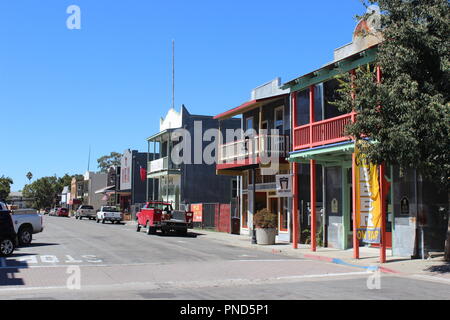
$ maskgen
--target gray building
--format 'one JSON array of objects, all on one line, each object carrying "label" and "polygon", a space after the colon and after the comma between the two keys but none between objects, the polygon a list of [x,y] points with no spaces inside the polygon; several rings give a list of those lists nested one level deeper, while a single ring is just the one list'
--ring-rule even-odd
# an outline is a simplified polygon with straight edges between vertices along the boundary
[{"label": "gray building", "polygon": [[[153,189],[153,193],[149,195],[149,199],[160,200],[171,202],[175,208],[194,203],[230,203],[232,199],[233,184],[236,180],[236,176],[216,176],[216,156],[215,151],[218,141],[210,137],[219,130],[219,122],[211,116],[197,115],[191,115],[183,104],[180,113],[172,108],[168,112],[165,118],[160,118],[160,131],[147,139],[149,147],[149,153],[153,154],[152,159],[149,159],[147,174],[149,189]],[[240,128],[240,119],[230,119],[222,123],[222,128],[236,129]]]}]

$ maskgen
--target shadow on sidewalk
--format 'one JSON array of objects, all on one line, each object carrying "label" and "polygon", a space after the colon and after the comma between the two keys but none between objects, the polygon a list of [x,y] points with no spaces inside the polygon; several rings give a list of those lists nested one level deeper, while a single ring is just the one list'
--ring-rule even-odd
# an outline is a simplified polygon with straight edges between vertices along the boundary
[{"label": "shadow on sidewalk", "polygon": [[442,274],[450,273],[450,263],[446,262],[446,263],[442,265],[432,266],[429,267],[424,270],[425,271],[437,273]]}]

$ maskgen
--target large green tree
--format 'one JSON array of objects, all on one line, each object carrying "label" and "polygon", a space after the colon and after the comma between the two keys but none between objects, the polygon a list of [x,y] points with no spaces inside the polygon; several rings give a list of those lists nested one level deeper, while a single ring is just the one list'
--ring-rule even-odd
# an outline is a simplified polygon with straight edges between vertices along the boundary
[{"label": "large green tree", "polygon": [[[382,12],[381,25],[384,41],[379,45],[376,66],[364,66],[358,69],[353,84],[350,75],[343,75],[340,98],[336,103],[341,110],[348,112],[354,110],[358,111],[357,121],[347,128],[347,133],[359,140],[369,136],[375,143],[364,144],[364,154],[373,162],[378,164],[386,162],[400,166],[402,169],[415,168],[423,175],[441,183],[441,185],[448,188],[450,184],[450,62],[450,6],[448,0],[368,0],[365,5],[378,4]],[[377,84],[375,72],[377,65],[382,69],[382,82]]]},{"label": "large green tree", "polygon": [[115,152],[111,152],[110,155],[106,155],[101,157],[97,159],[98,167],[99,168],[101,172],[107,172],[108,169],[112,166],[120,166],[120,162],[121,160],[122,154]]},{"label": "large green tree", "polygon": [[44,177],[37,180],[32,183],[25,186],[23,190],[23,194],[25,198],[33,199],[29,205],[37,209],[43,209],[54,206],[58,203],[59,197],[62,191],[65,186],[70,186],[73,177],[80,178],[83,176],[77,175],[70,175],[66,174],[62,177],[58,177],[54,176],[48,177]]},{"label": "large green tree", "polygon": [[6,200],[9,195],[11,191],[11,185],[13,184],[13,180],[11,178],[3,176],[1,176],[0,179],[0,200]]}]

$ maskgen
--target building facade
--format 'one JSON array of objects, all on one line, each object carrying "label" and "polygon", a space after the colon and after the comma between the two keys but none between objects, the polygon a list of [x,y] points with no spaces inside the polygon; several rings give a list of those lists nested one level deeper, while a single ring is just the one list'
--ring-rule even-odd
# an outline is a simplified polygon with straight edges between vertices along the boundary
[{"label": "building facade", "polygon": [[[345,126],[357,120],[356,113],[343,114],[331,103],[336,99],[339,86],[336,76],[345,73],[353,73],[357,67],[369,65],[377,76],[375,81],[382,81],[381,70],[376,67],[377,47],[383,38],[373,22],[363,20],[357,25],[353,37],[353,42],[343,47],[336,49],[334,61],[319,69],[286,83],[283,87],[290,90],[293,149],[289,156],[294,178],[293,219],[293,234],[294,246],[305,241],[305,235],[314,234],[310,239],[313,251],[318,246],[346,249],[353,248],[356,258],[359,254],[359,247],[364,246],[392,248],[392,255],[408,257],[426,256],[428,251],[443,251],[448,221],[448,193],[439,191],[431,181],[425,181],[416,170],[401,172],[397,167],[386,164],[379,166],[371,166],[360,162],[354,140],[345,134]],[[366,143],[371,143],[369,136]]]},{"label": "building facade", "polygon": [[278,215],[278,241],[290,241],[292,197],[281,195],[277,192],[277,177],[282,176],[290,182],[290,165],[285,159],[290,149],[290,112],[289,91],[280,89],[281,80],[278,78],[255,89],[251,93],[251,100],[235,108],[216,116],[222,127],[223,121],[236,116],[241,116],[241,131],[233,137],[225,133],[220,143],[217,170],[218,175],[238,175],[240,187],[241,234],[250,234],[253,229],[253,214],[265,208]]},{"label": "building facade", "polygon": [[[171,202],[176,209],[195,203],[230,203],[232,196],[232,186],[237,177],[217,176],[215,167],[216,157],[215,152],[218,141],[212,138],[217,132],[219,125],[218,121],[209,116],[197,115],[191,115],[183,105],[179,112],[174,109],[170,109],[165,117],[160,119],[160,131],[147,139],[151,157],[148,164],[147,179],[148,189],[153,191],[149,194],[149,199],[160,200]],[[236,129],[240,127],[240,120],[232,119],[226,122],[227,127]]]}]

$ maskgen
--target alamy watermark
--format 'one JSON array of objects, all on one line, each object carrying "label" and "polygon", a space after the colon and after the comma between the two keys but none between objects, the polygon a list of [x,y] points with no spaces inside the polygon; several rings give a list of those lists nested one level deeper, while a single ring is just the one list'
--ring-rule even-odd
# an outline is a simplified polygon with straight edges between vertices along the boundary
[{"label": "alamy watermark", "polygon": [[66,21],[66,25],[69,30],[80,30],[81,28],[81,10],[79,6],[75,5],[71,5],[67,8],[66,13],[70,15],[67,19]]}]

